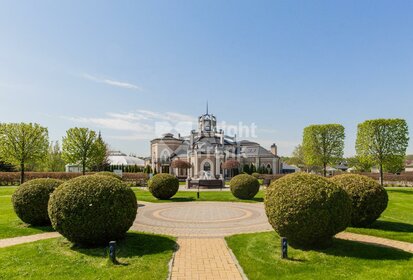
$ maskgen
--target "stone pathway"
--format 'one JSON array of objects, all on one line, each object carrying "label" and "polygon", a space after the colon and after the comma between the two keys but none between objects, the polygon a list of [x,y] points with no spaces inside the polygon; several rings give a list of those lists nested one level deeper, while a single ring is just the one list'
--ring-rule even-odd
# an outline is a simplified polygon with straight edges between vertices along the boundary
[{"label": "stone pathway", "polygon": [[59,233],[55,232],[46,232],[48,233],[43,233],[26,236],[16,237],[12,238],[0,239],[0,248],[2,248],[20,244],[32,242],[46,239],[53,238],[61,236]]},{"label": "stone pathway", "polygon": [[239,270],[238,269],[236,260],[232,257],[224,239],[222,238],[209,238],[205,239],[191,238],[178,238],[177,242],[179,246],[179,250],[176,253],[173,262],[171,276],[171,280],[185,280],[189,279],[194,280],[218,280],[225,279],[242,280],[243,278]]},{"label": "stone pathway", "polygon": [[413,253],[413,243],[406,242],[394,240],[383,238],[372,236],[353,233],[347,232],[342,232],[338,234],[337,233],[336,238],[354,241],[370,244],[378,246],[388,247],[397,249],[412,253]]},{"label": "stone pathway", "polygon": [[259,232],[273,230],[267,219],[262,203],[215,202],[191,202],[169,203],[145,203],[140,203],[137,217],[132,228],[133,230],[163,234],[181,237],[222,237],[240,233]]}]

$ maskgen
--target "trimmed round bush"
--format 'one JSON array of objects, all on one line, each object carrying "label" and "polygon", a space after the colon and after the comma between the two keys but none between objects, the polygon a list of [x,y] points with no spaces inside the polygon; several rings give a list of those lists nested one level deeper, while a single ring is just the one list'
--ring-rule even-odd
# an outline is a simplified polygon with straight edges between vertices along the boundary
[{"label": "trimmed round bush", "polygon": [[116,174],[112,172],[106,171],[100,171],[102,172],[94,173],[93,176],[107,176],[121,180],[122,180],[122,178]]},{"label": "trimmed round bush", "polygon": [[230,189],[233,195],[238,198],[241,199],[251,199],[258,193],[260,185],[258,179],[253,176],[246,174],[241,174],[232,178],[230,182]]},{"label": "trimmed round bush", "polygon": [[364,227],[369,225],[379,218],[382,212],[387,208],[388,200],[388,196],[386,190],[375,180],[366,176],[355,174],[345,174],[334,176],[330,180],[345,190],[352,200],[352,210],[351,225],[355,227]]},{"label": "trimmed round bush", "polygon": [[120,180],[107,176],[80,176],[64,183],[55,190],[49,201],[48,210],[50,219],[54,228],[71,242],[83,245],[101,245],[113,240],[117,240],[123,238],[128,229],[133,225],[137,212],[137,201],[134,193],[131,188],[122,183]]},{"label": "trimmed round bush", "polygon": [[63,183],[61,180],[41,178],[28,181],[19,186],[12,196],[12,201],[15,213],[25,223],[37,226],[44,225],[50,225],[50,220],[48,214],[48,203],[50,195],[57,187]]},{"label": "trimmed round bush", "polygon": [[259,179],[260,175],[260,173],[255,172],[251,174],[252,176],[258,179]]},{"label": "trimmed round bush", "polygon": [[279,235],[287,238],[293,247],[304,248],[325,248],[332,244],[332,237],[336,234],[342,231],[349,225],[351,217],[351,200],[344,190],[329,180],[317,175],[302,173],[294,173],[283,177],[271,183],[266,192],[265,201],[265,210],[269,221],[272,226]]},{"label": "trimmed round bush", "polygon": [[148,188],[152,195],[157,198],[162,200],[169,199],[176,194],[179,188],[179,181],[175,176],[168,174],[164,173],[160,173],[152,177],[153,178],[148,181]]}]

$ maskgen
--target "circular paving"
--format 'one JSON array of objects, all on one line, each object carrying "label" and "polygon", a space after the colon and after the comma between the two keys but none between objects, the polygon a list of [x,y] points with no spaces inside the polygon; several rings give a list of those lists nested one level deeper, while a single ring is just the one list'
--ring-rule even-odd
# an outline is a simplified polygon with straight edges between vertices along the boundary
[{"label": "circular paving", "polygon": [[180,203],[145,203],[139,205],[138,213],[132,229],[140,231],[184,237],[220,237],[240,233],[256,232],[272,230],[272,228],[268,222],[262,203],[242,203],[220,202],[184,202]]}]

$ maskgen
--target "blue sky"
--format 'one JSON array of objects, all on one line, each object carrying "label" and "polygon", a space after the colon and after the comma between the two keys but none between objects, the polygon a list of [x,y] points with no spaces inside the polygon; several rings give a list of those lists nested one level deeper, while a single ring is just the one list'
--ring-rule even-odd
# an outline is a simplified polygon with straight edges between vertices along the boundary
[{"label": "blue sky", "polygon": [[[367,119],[397,117],[406,119],[413,130],[413,1],[96,1],[0,1],[0,122],[37,122],[48,127],[51,140],[60,140],[69,127],[84,126],[99,130],[112,148],[144,156],[149,155],[149,140],[155,136],[161,126],[167,124],[184,134],[188,133],[186,124],[205,111],[205,104],[208,99],[210,111],[227,124],[236,126],[240,122],[249,127],[256,125],[256,135],[253,139],[268,148],[272,142],[278,143],[280,155],[289,155],[295,146],[300,143],[303,128],[308,125],[322,123],[340,123],[346,127],[346,156],[353,155],[357,124]],[[407,152],[413,153],[413,140]]]}]

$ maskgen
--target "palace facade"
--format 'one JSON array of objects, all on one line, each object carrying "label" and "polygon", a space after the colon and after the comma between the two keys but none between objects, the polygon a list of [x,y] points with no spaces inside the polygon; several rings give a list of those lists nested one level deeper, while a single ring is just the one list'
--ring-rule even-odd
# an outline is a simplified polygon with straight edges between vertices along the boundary
[{"label": "palace facade", "polygon": [[[230,160],[235,161],[239,163],[239,171],[241,171],[244,165],[254,166],[256,170],[266,170],[273,174],[281,173],[281,162],[277,152],[277,146],[273,144],[269,151],[257,143],[245,140],[237,141],[236,136],[227,136],[222,129],[217,130],[217,121],[215,115],[207,113],[198,118],[198,129],[190,132],[189,136],[183,137],[179,135],[176,137],[170,133],[164,134],[163,137],[151,140],[151,161],[152,169],[160,173],[169,173],[181,177],[194,179],[205,178],[221,179],[230,177],[231,173],[223,167],[224,163]],[[177,160],[184,161],[190,168],[173,168],[173,161]]]}]

